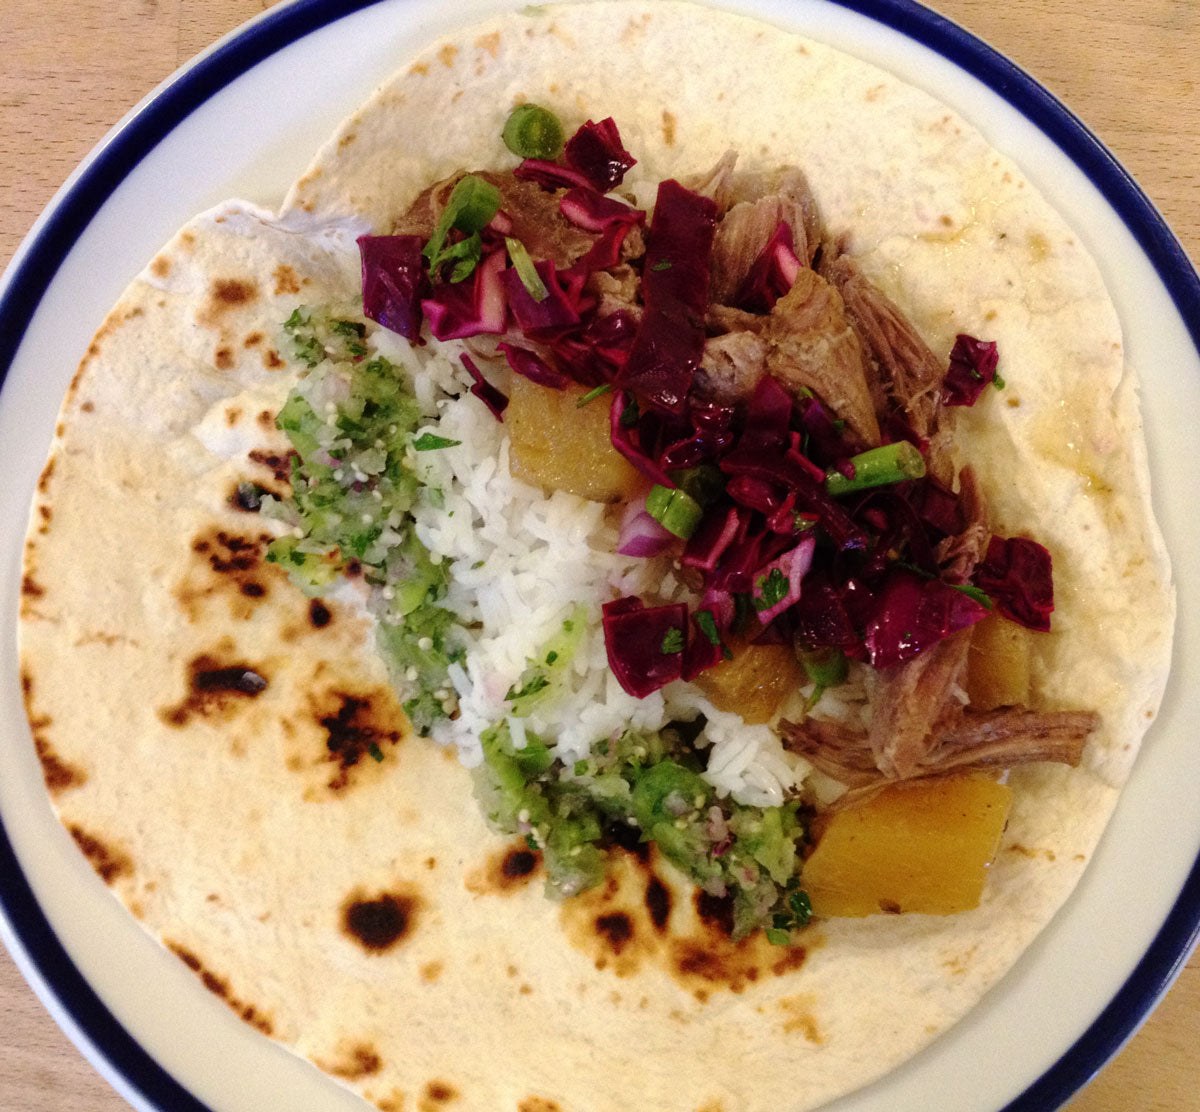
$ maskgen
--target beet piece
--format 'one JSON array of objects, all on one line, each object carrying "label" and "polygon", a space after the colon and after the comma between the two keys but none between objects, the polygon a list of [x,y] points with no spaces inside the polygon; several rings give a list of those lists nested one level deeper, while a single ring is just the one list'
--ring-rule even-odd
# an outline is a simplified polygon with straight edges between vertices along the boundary
[{"label": "beet piece", "polygon": [[683,675],[684,651],[687,641],[688,607],[683,603],[647,608],[635,597],[630,596],[606,604],[602,607],[605,642],[610,668],[624,690],[635,697],[642,698]]},{"label": "beet piece", "polygon": [[998,350],[995,341],[981,341],[966,334],[958,334],[949,358],[949,368],[943,383],[942,404],[952,406],[970,406],[974,404],[987,386],[995,379],[998,362]]},{"label": "beet piece", "polygon": [[1050,616],[1054,608],[1051,555],[1043,546],[1029,539],[1021,537],[1006,539],[992,536],[984,559],[976,568],[973,583],[993,599],[998,610],[1007,617],[1033,630],[1044,632],[1050,630]]},{"label": "beet piece", "polygon": [[566,162],[582,174],[598,192],[606,193],[616,188],[622,182],[625,172],[637,162],[623,146],[618,129],[611,116],[597,123],[587,120],[566,143],[563,154]]}]

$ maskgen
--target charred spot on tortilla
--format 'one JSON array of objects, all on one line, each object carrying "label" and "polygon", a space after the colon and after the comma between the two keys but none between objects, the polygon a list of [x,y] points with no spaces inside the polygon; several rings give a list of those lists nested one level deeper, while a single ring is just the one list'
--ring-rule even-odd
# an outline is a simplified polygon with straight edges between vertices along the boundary
[{"label": "charred spot on tortilla", "polygon": [[51,796],[56,798],[68,790],[81,786],[87,779],[86,773],[60,758],[45,733],[52,723],[51,716],[38,713],[35,709],[33,700],[34,682],[32,674],[27,669],[22,669],[21,680],[24,705],[44,781]]},{"label": "charred spot on tortilla", "polygon": [[243,346],[248,349],[252,348],[261,344],[265,338],[264,333],[260,331],[256,330],[247,335],[243,341]]},{"label": "charred spot on tortilla", "polygon": [[232,350],[227,346],[221,346],[214,352],[214,365],[220,370],[226,371],[231,370],[237,365]]},{"label": "charred spot on tortilla", "polygon": [[202,317],[202,321],[213,321],[231,310],[250,305],[258,299],[260,291],[256,283],[250,279],[216,279],[210,286],[208,299]]},{"label": "charred spot on tortilla", "polygon": [[69,826],[69,832],[77,845],[105,884],[111,885],[116,879],[133,873],[133,863],[127,854],[111,846],[76,824]]},{"label": "charred spot on tortilla", "polygon": [[518,1107],[518,1112],[562,1112],[561,1106],[556,1102],[550,1099],[538,1096],[530,1096],[519,1102]]},{"label": "charred spot on tortilla", "polygon": [[400,893],[383,893],[370,900],[353,894],[342,907],[342,930],[370,954],[384,953],[406,939],[414,929],[421,901],[415,895]]},{"label": "charred spot on tortilla", "polygon": [[235,509],[242,512],[255,513],[260,511],[263,497],[267,495],[278,497],[277,493],[257,482],[245,480],[236,483],[228,499],[229,504]]},{"label": "charred spot on tortilla", "polygon": [[165,278],[170,274],[171,268],[171,262],[166,256],[158,255],[151,261],[150,268],[151,274],[158,278]]},{"label": "charred spot on tortilla", "polygon": [[240,702],[258,697],[270,684],[259,665],[252,665],[239,661],[228,663],[206,653],[195,657],[188,665],[187,694],[182,701],[172,706],[160,709],[159,716],[168,725],[181,729],[193,716],[210,717],[235,712]]},{"label": "charred spot on tortilla", "polygon": [[164,944],[190,969],[198,976],[205,988],[220,998],[246,1023],[268,1036],[273,1034],[274,1026],[269,1017],[259,1008],[253,1004],[241,1000],[232,993],[229,981],[213,972],[195,953],[178,943],[164,939]]},{"label": "charred spot on tortilla", "polygon": [[276,370],[281,369],[287,366],[286,360],[283,359],[275,349],[271,348],[264,351],[262,357],[262,362],[265,368],[272,370]]},{"label": "charred spot on tortilla", "polygon": [[21,591],[24,596],[34,598],[39,598],[45,595],[45,589],[35,580],[31,574],[27,574],[22,577]]},{"label": "charred spot on tortilla", "polygon": [[332,612],[326,604],[319,599],[310,599],[308,610],[309,621],[314,628],[321,629],[329,625],[333,618]]},{"label": "charred spot on tortilla", "polygon": [[530,849],[523,841],[502,848],[492,854],[483,867],[468,874],[464,882],[468,890],[478,895],[496,894],[501,895],[510,893],[525,887],[540,871],[542,863],[542,853]]},{"label": "charred spot on tortilla", "polygon": [[300,279],[296,272],[290,265],[281,264],[275,268],[272,274],[275,283],[274,292],[276,296],[282,296],[290,294],[299,294],[303,283],[307,283],[308,279]]},{"label": "charred spot on tortilla", "polygon": [[324,1071],[348,1081],[358,1081],[379,1073],[383,1066],[383,1060],[378,1052],[370,1043],[362,1042],[349,1046],[336,1058],[332,1060],[321,1059],[315,1063]]},{"label": "charred spot on tortilla", "polygon": [[672,900],[670,891],[657,875],[651,874],[646,886],[645,897],[645,905],[655,928],[661,933],[665,931],[670,915]]},{"label": "charred spot on tortilla", "polygon": [[37,491],[43,495],[47,493],[50,481],[54,473],[57,463],[57,456],[52,455],[47,461],[38,477],[37,484]]},{"label": "charred spot on tortilla", "polygon": [[460,1095],[453,1085],[441,1080],[431,1080],[425,1087],[423,1094],[418,1104],[419,1112],[429,1112],[459,1099]]},{"label": "charred spot on tortilla", "polygon": [[336,765],[337,771],[327,786],[335,791],[345,788],[349,782],[351,771],[368,755],[376,762],[384,761],[384,745],[395,746],[405,734],[395,712],[390,710],[391,701],[385,692],[351,694],[346,692],[335,691],[328,694],[340,704],[335,711],[317,710],[316,719],[326,736],[325,746],[328,759]]},{"label": "charred spot on tortilla", "polygon": [[248,458],[271,472],[276,481],[283,482],[290,481],[292,470],[292,460],[298,457],[298,453],[293,450],[283,454],[261,449],[253,449],[248,452]]},{"label": "charred spot on tortilla", "polygon": [[598,916],[594,921],[594,928],[598,936],[602,938],[613,953],[619,955],[634,936],[634,925],[628,914],[624,912],[615,912]]},{"label": "charred spot on tortilla", "polygon": [[732,899],[728,897],[718,897],[710,894],[702,889],[696,889],[694,897],[695,908],[700,920],[713,930],[727,938],[731,937],[734,931],[734,907]]}]

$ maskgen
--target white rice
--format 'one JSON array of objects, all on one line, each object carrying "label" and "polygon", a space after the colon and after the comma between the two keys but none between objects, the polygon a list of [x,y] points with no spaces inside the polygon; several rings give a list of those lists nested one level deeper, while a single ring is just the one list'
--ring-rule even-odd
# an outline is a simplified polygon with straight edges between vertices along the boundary
[{"label": "white rice", "polygon": [[[567,765],[588,755],[593,744],[631,728],[649,731],[703,714],[708,721],[696,744],[710,750],[706,778],[719,793],[751,805],[779,805],[811,770],[805,761],[786,751],[768,726],[746,726],[738,716],[716,710],[694,685],[677,682],[641,700],[625,693],[608,667],[601,621],[601,605],[629,593],[654,602],[688,600],[688,594],[669,559],[625,557],[616,553],[617,529],[601,504],[559,491],[549,496],[510,475],[507,429],[469,390],[472,381],[460,362],[461,346],[451,343],[386,351],[403,342],[379,332],[375,338],[384,355],[413,369],[418,400],[425,412],[438,414],[427,430],[461,443],[455,447],[413,454],[413,466],[427,487],[441,494],[421,501],[414,511],[417,535],[432,555],[449,563],[451,586],[443,603],[459,617],[467,634],[466,665],[453,665],[448,674],[459,699],[459,717],[434,726],[434,739],[456,746],[468,767],[481,762],[480,733],[507,717],[515,744],[522,746],[528,730],[546,741]],[[543,657],[547,643],[580,606],[586,612],[586,626],[570,669],[560,669],[553,699],[540,701],[526,719],[513,718],[505,697],[526,668]]]}]

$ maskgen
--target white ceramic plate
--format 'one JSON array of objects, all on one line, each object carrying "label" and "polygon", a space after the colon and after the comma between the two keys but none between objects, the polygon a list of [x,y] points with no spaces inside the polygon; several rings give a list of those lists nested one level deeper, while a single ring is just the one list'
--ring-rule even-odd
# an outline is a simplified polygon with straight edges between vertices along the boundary
[{"label": "white ceramic plate", "polygon": [[[302,0],[255,21],[199,59],[154,95],[75,174],[18,252],[0,292],[0,455],[0,738],[0,934],[55,1017],[104,1074],[137,1108],[157,1112],[361,1111],[362,1102],[243,1025],[175,959],[144,935],[92,872],[50,810],[21,706],[15,644],[17,585],[27,509],[65,387],[92,334],[127,282],[187,217],[230,195],[275,205],[319,144],[396,64],[446,28],[519,3],[512,0],[471,0],[447,6],[435,0]],[[933,1107],[966,1112],[1041,1112],[1059,1105],[1120,1046],[1183,965],[1200,923],[1200,754],[1189,728],[1200,719],[1200,688],[1183,680],[1200,655],[1194,618],[1200,611],[1200,565],[1194,539],[1200,499],[1200,455],[1190,447],[1190,416],[1200,412],[1200,283],[1182,251],[1133,182],[1072,116],[1030,79],[960,29],[906,1],[736,0],[725,5],[828,42],[926,88],[975,123],[1066,215],[1099,261],[1125,327],[1128,357],[1141,373],[1157,513],[1174,561],[1180,609],[1173,678],[1163,707],[1105,838],[1074,897],[1005,979],[966,1020],[888,1078],[830,1106],[830,1112],[915,1112]]]}]

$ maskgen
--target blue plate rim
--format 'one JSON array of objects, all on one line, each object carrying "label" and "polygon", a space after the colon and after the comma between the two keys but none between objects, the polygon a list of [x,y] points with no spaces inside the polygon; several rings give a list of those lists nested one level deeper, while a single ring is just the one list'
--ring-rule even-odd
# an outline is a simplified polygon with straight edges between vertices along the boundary
[{"label": "blue plate rim", "polygon": [[[169,133],[228,84],[271,55],[311,33],[385,0],[299,0],[259,18],[176,76],[89,159],[76,181],[59,199],[10,272],[0,302],[0,392],[27,328],[49,285],[77,238],[128,174]],[[1121,219],[1153,267],[1175,305],[1194,346],[1200,353],[1200,278],[1181,245],[1140,186],[1092,132],[1066,106],[1028,74],[976,36],[913,0],[828,0],[905,35],[976,77],[1038,128],[1083,172]],[[0,815],[0,909],[26,959],[86,1043],[143,1103],[166,1112],[214,1112],[181,1084],[122,1026],[71,960],[25,878]],[[1132,973],[1093,1023],[1041,1077],[998,1112],[1047,1112],[1060,1107],[1104,1066],[1131,1036],[1175,978],[1200,936],[1200,861],[1198,857],[1159,931]]]}]

